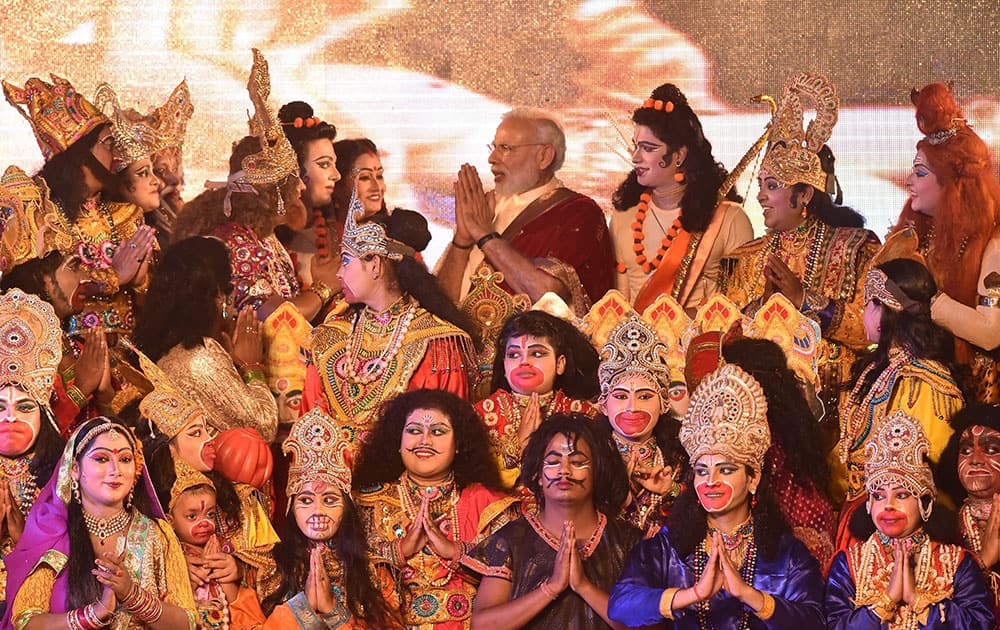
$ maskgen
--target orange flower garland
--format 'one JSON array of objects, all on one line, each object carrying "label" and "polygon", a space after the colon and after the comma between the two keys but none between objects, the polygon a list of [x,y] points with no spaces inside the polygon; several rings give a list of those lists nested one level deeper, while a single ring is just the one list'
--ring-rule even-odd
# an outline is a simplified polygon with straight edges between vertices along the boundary
[{"label": "orange flower garland", "polygon": [[643,228],[651,197],[648,190],[641,194],[634,222],[632,223],[635,259],[636,263],[641,267],[644,273],[649,274],[658,268],[673,241],[682,228],[681,223],[681,212],[667,231],[654,258],[650,259],[645,255],[645,236]]},{"label": "orange flower garland", "polygon": [[313,225],[315,229],[315,243],[317,255],[321,257],[326,257],[329,255],[327,235],[328,235],[326,220],[321,210],[317,209],[313,211]]}]

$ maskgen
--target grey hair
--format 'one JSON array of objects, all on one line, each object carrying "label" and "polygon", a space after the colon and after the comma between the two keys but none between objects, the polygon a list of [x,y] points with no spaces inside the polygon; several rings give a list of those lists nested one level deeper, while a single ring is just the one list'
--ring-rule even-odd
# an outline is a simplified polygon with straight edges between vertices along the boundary
[{"label": "grey hair", "polygon": [[502,115],[502,120],[521,120],[529,122],[534,128],[538,142],[550,145],[554,148],[555,156],[548,170],[554,173],[560,169],[564,162],[566,151],[566,142],[563,127],[553,114],[539,108],[527,107],[517,107]]}]

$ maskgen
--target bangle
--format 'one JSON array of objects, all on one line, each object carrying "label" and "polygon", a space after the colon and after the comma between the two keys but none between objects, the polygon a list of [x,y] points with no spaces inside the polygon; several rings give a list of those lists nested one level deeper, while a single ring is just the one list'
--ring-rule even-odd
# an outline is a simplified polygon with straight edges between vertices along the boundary
[{"label": "bangle", "polygon": [[659,601],[659,611],[662,617],[667,620],[674,620],[673,609],[673,603],[677,593],[681,589],[675,588],[666,588],[663,592]]},{"label": "bangle", "polygon": [[245,383],[249,386],[252,382],[257,381],[266,383],[266,378],[263,371],[255,369],[247,369],[242,373],[242,377]]},{"label": "bangle", "polygon": [[310,285],[309,290],[316,294],[321,300],[323,306],[325,306],[333,300],[334,294],[333,290],[327,285],[321,281],[314,280],[312,284]]},{"label": "bangle", "polygon": [[492,240],[501,238],[500,234],[494,231],[485,235],[476,242],[476,246],[481,250],[483,249],[484,245],[488,242]]},{"label": "bangle", "polygon": [[468,245],[461,245],[453,238],[451,245],[455,248],[461,250],[471,250],[476,244],[476,242],[469,243]]},{"label": "bangle", "polygon": [[697,589],[697,582],[695,582],[691,587],[695,595],[695,596],[699,602],[703,600],[702,596],[700,594]]},{"label": "bangle", "polygon": [[70,399],[78,408],[82,410],[86,408],[88,404],[88,399],[76,385],[71,385],[65,388],[65,392]]},{"label": "bangle", "polygon": [[146,590],[133,583],[132,587],[127,595],[121,602],[122,606],[132,615],[141,622],[148,624],[156,623],[162,615],[162,604],[158,598],[154,596]]},{"label": "bangle", "polygon": [[547,580],[542,582],[539,586],[539,590],[551,601],[553,601],[557,598],[558,594],[554,593],[549,586]]},{"label": "bangle", "polygon": [[756,611],[756,616],[762,620],[767,620],[771,618],[775,611],[775,601],[774,597],[767,593],[760,591],[763,599],[763,604],[760,610]]}]

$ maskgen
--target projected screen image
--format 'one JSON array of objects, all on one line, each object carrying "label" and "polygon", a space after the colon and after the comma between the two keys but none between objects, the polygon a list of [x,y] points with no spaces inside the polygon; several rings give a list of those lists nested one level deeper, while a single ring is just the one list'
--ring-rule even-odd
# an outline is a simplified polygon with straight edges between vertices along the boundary
[{"label": "projected screen image", "polygon": [[[567,160],[558,177],[568,186],[592,196],[610,213],[610,196],[630,168],[631,112],[659,83],[674,82],[688,95],[719,160],[731,169],[764,130],[769,108],[749,102],[761,92],[779,97],[785,80],[804,69],[824,73],[836,84],[841,100],[840,118],[830,141],[845,202],[867,217],[869,227],[882,236],[905,201],[904,183],[919,135],[909,101],[910,89],[932,81],[949,81],[978,133],[994,148],[1000,143],[999,9],[993,3],[855,2],[848,3],[751,1],[645,2],[507,0],[494,2],[458,0],[324,2],[207,0],[97,0],[67,5],[31,0],[7,4],[1,16],[0,67],[5,80],[22,86],[28,77],[56,73],[88,95],[104,80],[117,90],[121,104],[143,110],[161,103],[181,79],[187,78],[195,108],[185,145],[186,199],[194,198],[206,179],[225,178],[231,142],[246,134],[248,100],[245,87],[253,46],[261,49],[270,62],[273,108],[293,99],[310,102],[320,117],[338,126],[338,138],[368,137],[378,144],[386,170],[387,204],[421,210],[437,227],[427,258],[434,261],[449,239],[454,210],[451,188],[460,164],[472,163],[491,187],[487,148],[502,113],[519,104],[547,108],[563,120],[568,140]],[[0,162],[35,171],[42,159],[28,124],[12,107],[0,107]],[[748,174],[736,185],[758,234],[763,231],[756,186]]]}]

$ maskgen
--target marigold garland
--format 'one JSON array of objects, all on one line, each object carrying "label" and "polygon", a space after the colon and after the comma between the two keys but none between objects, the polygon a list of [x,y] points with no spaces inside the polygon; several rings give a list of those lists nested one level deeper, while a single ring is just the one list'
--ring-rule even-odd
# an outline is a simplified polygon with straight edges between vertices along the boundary
[{"label": "marigold garland", "polygon": [[654,258],[650,260],[645,254],[645,236],[643,228],[651,197],[648,190],[641,194],[636,214],[635,221],[631,225],[633,232],[633,249],[635,253],[635,261],[642,269],[644,273],[649,274],[658,268],[672,243],[682,228],[681,223],[682,212],[680,212],[666,233]]}]

